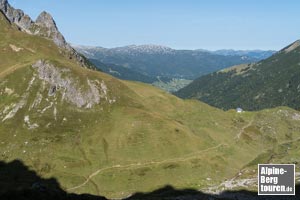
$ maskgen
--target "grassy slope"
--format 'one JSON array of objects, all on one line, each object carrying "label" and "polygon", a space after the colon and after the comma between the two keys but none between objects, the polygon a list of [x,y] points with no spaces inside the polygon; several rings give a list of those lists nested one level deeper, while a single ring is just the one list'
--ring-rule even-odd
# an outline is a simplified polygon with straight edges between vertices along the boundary
[{"label": "grassy slope", "polygon": [[[74,192],[100,194],[110,197],[122,197],[137,191],[150,191],[166,184],[171,184],[177,187],[183,187],[204,188],[218,183],[233,176],[267,150],[271,152],[280,151],[280,144],[286,142],[293,144],[296,139],[300,137],[300,125],[298,120],[293,119],[299,112],[286,108],[280,108],[258,112],[247,112],[239,115],[233,111],[225,112],[196,101],[184,101],[151,86],[135,82],[121,81],[103,73],[81,68],[74,61],[67,59],[51,41],[22,33],[11,27],[1,16],[0,33],[0,74],[0,115],[0,159],[6,161],[20,159],[43,177],[56,177],[64,189]],[[50,97],[44,88],[42,80],[36,79],[28,91],[29,95],[26,103],[13,118],[2,122],[4,108],[20,101],[24,95],[32,78],[36,72],[30,65],[39,59],[50,60],[56,67],[70,70],[69,76],[77,80],[82,90],[87,86],[86,79],[103,81],[107,84],[109,97],[114,97],[117,101],[113,104],[103,101],[92,109],[77,108],[66,101],[60,101],[62,93]],[[283,159],[288,162],[299,161],[298,151],[294,149]],[[24,116],[30,116],[31,123],[39,123],[39,128],[29,130],[24,122]],[[39,91],[44,98],[36,109],[30,109]],[[53,107],[41,113],[52,101],[55,105],[58,112],[55,120]],[[10,43],[24,49],[16,53],[9,47]],[[282,161],[279,157],[277,162]]]}]

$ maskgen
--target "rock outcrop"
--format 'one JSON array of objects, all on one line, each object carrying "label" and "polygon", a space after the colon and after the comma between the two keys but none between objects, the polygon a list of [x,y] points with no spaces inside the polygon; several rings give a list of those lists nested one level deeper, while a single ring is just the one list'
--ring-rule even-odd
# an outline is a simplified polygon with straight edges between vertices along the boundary
[{"label": "rock outcrop", "polygon": [[69,70],[65,68],[61,68],[56,67],[50,63],[40,60],[31,66],[37,70],[38,78],[43,81],[48,85],[48,96],[55,96],[57,92],[61,93],[61,101],[65,100],[70,103],[80,108],[91,108],[96,105],[100,103],[101,100],[105,101],[109,103],[114,103],[115,99],[109,97],[107,87],[103,80],[101,83],[99,80],[92,80],[86,79],[86,86],[85,90],[82,90],[81,85],[78,81],[71,76]]}]

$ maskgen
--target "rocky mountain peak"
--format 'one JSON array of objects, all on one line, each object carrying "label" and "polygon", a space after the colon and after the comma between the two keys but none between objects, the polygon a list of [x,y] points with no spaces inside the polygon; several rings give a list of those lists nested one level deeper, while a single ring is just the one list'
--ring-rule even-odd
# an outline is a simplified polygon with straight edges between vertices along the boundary
[{"label": "rocky mountain peak", "polygon": [[56,23],[55,22],[52,16],[48,12],[44,11],[37,17],[36,22],[36,23],[46,27],[49,28],[53,28],[57,29]]},{"label": "rocky mountain peak", "polygon": [[59,31],[53,18],[48,12],[44,11],[38,16],[35,22],[27,15],[21,10],[13,8],[9,3],[8,0],[0,0],[0,10],[6,17],[10,22],[16,24],[20,30],[25,32],[29,34],[36,35],[48,38],[52,40],[59,47],[63,49],[67,50],[67,54],[70,59],[74,59],[80,64],[85,67],[91,67],[82,56],[75,51],[66,41],[63,35]]},{"label": "rocky mountain peak", "polygon": [[52,16],[48,12],[44,11],[37,17],[37,18],[35,22],[36,25],[41,28],[39,32],[40,35],[53,39],[54,42],[60,47],[70,49],[70,48],[62,34],[59,32],[55,22]]},{"label": "rocky mountain peak", "polygon": [[7,0],[0,0],[0,11],[2,11],[11,23],[15,23],[21,30],[30,34],[43,36],[52,39],[56,45],[60,46],[58,47],[66,48],[67,50],[71,50],[71,48],[67,43],[63,36],[58,30],[58,29],[54,20],[50,14],[44,11],[39,15],[35,22],[27,15],[22,11],[23,10],[13,8],[8,2]]},{"label": "rocky mountain peak", "polygon": [[14,23],[20,27],[20,29],[28,33],[30,33],[30,31],[29,30],[33,23],[34,23],[28,15],[24,14],[24,12],[23,11],[19,9],[15,9],[9,4],[7,0],[0,0],[0,11],[2,11],[6,16],[10,22]]}]

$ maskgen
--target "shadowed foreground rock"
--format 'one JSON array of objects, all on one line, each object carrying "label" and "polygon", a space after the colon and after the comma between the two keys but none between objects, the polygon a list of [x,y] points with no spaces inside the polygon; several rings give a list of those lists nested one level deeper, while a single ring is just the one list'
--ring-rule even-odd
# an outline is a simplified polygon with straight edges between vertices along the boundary
[{"label": "shadowed foreground rock", "polygon": [[[80,195],[67,193],[67,192],[63,190],[55,178],[48,179],[44,179],[38,176],[36,172],[30,170],[20,160],[16,160],[8,163],[0,161],[0,199],[3,200],[76,200],[106,200],[106,197],[84,194]],[[189,189],[177,190],[171,186],[167,186],[149,193],[137,193],[123,200],[212,200],[216,199],[241,200],[266,200],[270,199],[275,200],[300,200],[300,185],[296,185],[296,196],[257,196],[257,193],[243,190],[241,191],[226,191],[219,195],[206,194],[195,190]]]},{"label": "shadowed foreground rock", "polygon": [[0,160],[0,199],[3,200],[65,200],[63,199],[72,200],[105,200],[106,198],[98,196],[94,196],[85,194],[82,195],[70,194],[64,191],[59,184],[54,178],[48,179],[44,179],[39,177],[36,172],[29,170],[20,160],[16,160],[9,163],[5,163]]}]

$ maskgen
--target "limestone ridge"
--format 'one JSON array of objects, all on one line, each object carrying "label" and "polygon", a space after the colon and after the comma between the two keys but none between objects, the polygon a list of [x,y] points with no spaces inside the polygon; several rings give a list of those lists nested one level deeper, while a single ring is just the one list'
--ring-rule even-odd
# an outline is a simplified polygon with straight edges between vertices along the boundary
[{"label": "limestone ridge", "polygon": [[7,0],[0,0],[0,9],[6,16],[11,23],[14,23],[23,31],[30,33],[29,29],[33,26],[34,23],[28,15],[24,14],[24,12],[23,11],[19,9],[15,9],[11,6],[10,5]]},{"label": "limestone ridge", "polygon": [[16,24],[20,29],[20,30],[33,35],[37,35],[51,39],[57,46],[63,49],[67,50],[69,58],[72,59],[74,58],[80,64],[85,67],[92,67],[86,61],[86,59],[74,50],[66,41],[63,35],[59,31],[54,20],[50,14],[44,11],[38,16],[35,22],[27,15],[21,10],[13,8],[8,2],[7,0],[0,0],[0,11],[2,11],[10,22]]}]

